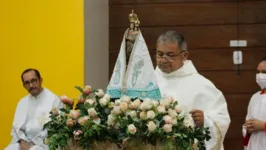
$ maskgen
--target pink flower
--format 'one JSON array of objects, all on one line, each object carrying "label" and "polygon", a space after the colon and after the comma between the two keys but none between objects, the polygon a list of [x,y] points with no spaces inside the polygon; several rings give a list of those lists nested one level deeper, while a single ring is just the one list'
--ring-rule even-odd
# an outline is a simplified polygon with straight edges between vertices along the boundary
[{"label": "pink flower", "polygon": [[137,130],[135,126],[133,125],[135,124],[131,124],[129,125],[128,126],[128,132],[132,134],[135,134]]},{"label": "pink flower", "polygon": [[65,104],[67,104],[72,105],[73,103],[73,99],[68,98],[66,95],[64,95],[60,97],[61,101]]},{"label": "pink flower", "polygon": [[163,120],[164,120],[166,124],[171,124],[172,123],[172,119],[169,115],[165,115],[163,118]]},{"label": "pink flower", "polygon": [[81,138],[77,137],[82,133],[84,133],[80,130],[77,130],[73,132],[74,136],[75,141],[76,140],[79,140]]},{"label": "pink flower", "polygon": [[75,125],[75,121],[71,119],[68,119],[67,122],[67,126],[72,127]]},{"label": "pink flower", "polygon": [[83,94],[88,95],[91,93],[91,87],[88,85],[86,85],[83,91]]},{"label": "pink flower", "polygon": [[71,118],[76,119],[78,118],[80,114],[80,110],[70,110],[70,114],[69,114]]},{"label": "pink flower", "polygon": [[82,97],[80,97],[78,101],[78,103],[83,104],[84,103],[86,99]]},{"label": "pink flower", "polygon": [[162,127],[163,129],[166,133],[172,132],[172,124],[166,124]]},{"label": "pink flower", "polygon": [[154,119],[155,118],[155,114],[154,111],[151,110],[147,112],[147,118],[150,119]]}]

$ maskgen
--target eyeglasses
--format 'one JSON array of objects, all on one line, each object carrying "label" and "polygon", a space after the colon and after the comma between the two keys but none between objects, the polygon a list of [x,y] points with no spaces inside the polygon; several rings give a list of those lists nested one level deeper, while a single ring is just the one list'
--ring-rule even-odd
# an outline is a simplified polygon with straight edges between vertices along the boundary
[{"label": "eyeglasses", "polygon": [[31,84],[35,85],[38,81],[38,79],[36,78],[34,78],[29,81],[24,81],[23,85],[24,83],[24,86],[30,86],[30,84]]},{"label": "eyeglasses", "polygon": [[176,59],[174,58],[178,56],[183,52],[185,52],[185,50],[183,50],[177,54],[166,53],[166,54],[163,53],[159,51],[157,51],[156,55],[157,59],[162,59],[164,56],[167,60],[171,60],[169,61]]}]

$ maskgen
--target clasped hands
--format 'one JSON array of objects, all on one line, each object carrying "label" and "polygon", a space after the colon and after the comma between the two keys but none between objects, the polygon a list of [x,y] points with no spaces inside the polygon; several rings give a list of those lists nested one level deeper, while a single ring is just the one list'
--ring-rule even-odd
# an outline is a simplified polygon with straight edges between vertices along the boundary
[{"label": "clasped hands", "polygon": [[248,133],[251,133],[259,131],[264,130],[264,123],[266,123],[262,121],[257,119],[249,119],[248,121],[247,119],[244,125],[244,126],[247,130]]},{"label": "clasped hands", "polygon": [[204,112],[202,110],[196,109],[194,109],[189,112],[191,114],[195,124],[199,127],[203,127],[204,121]]}]

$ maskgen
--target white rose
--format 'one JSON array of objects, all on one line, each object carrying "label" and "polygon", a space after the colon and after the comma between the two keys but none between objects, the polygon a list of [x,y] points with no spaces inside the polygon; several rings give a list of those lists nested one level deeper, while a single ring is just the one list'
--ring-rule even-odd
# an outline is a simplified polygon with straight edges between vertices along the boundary
[{"label": "white rose", "polygon": [[169,107],[170,103],[170,100],[165,98],[164,98],[160,100],[160,104],[161,106],[165,106],[166,108]]},{"label": "white rose", "polygon": [[109,102],[111,97],[110,96],[109,94],[105,94],[104,97],[105,98],[107,99],[107,102]]},{"label": "white rose", "polygon": [[127,110],[128,106],[129,105],[125,102],[121,102],[120,107],[120,109],[124,112]]},{"label": "white rose", "polygon": [[133,118],[135,118],[137,116],[137,112],[133,110],[134,111],[130,111],[129,115]]},{"label": "white rose", "polygon": [[121,113],[120,106],[114,106],[113,110],[111,112],[112,114],[119,115]]},{"label": "white rose", "polygon": [[141,104],[141,101],[138,99],[136,99],[133,103],[135,109],[139,108]]},{"label": "white rose", "polygon": [[126,102],[128,105],[131,101],[130,97],[126,96],[123,96],[119,99],[123,102]]},{"label": "white rose", "polygon": [[131,102],[128,104],[128,108],[131,110],[134,110],[135,109],[134,104],[135,103]]},{"label": "white rose", "polygon": [[172,132],[172,124],[166,124],[162,127],[163,129],[166,133]]},{"label": "white rose", "polygon": [[70,110],[70,114],[69,114],[71,118],[76,119],[80,116],[80,110]]},{"label": "white rose", "polygon": [[175,110],[177,113],[181,113],[182,109],[177,105],[175,106]]},{"label": "white rose", "polygon": [[171,118],[176,118],[178,114],[177,113],[176,111],[172,109],[168,109],[168,112],[169,116],[173,117]]},{"label": "white rose", "polygon": [[85,103],[87,103],[91,105],[95,104],[97,102],[95,100],[91,99],[87,99],[86,98]]},{"label": "white rose", "polygon": [[152,108],[153,104],[153,103],[150,99],[146,99],[146,101],[145,99],[141,105],[140,104],[140,109],[143,110],[150,110]]},{"label": "white rose", "polygon": [[128,132],[132,134],[135,134],[137,130],[135,126],[133,125],[135,124],[131,124],[129,125],[128,126]]},{"label": "white rose", "polygon": [[173,120],[169,115],[165,115],[163,118],[163,119],[165,122],[165,124],[172,124],[172,120]]},{"label": "white rose", "polygon": [[86,116],[79,118],[78,123],[82,126],[83,126],[88,122],[89,118],[89,116]]},{"label": "white rose", "polygon": [[154,119],[155,118],[155,114],[154,111],[151,110],[147,112],[147,118],[150,119]]},{"label": "white rose", "polygon": [[155,131],[156,127],[157,128],[156,124],[152,121],[149,121],[147,125],[148,126],[148,130],[151,132]]},{"label": "white rose", "polygon": [[172,119],[172,123],[170,124],[174,125],[177,125],[177,119]]},{"label": "white rose", "polygon": [[108,100],[104,97],[100,99],[99,102],[102,106],[106,106],[108,102]]},{"label": "white rose", "polygon": [[94,117],[96,118],[93,118],[93,121],[94,123],[99,125],[101,121],[102,120],[98,117]]},{"label": "white rose", "polygon": [[92,117],[93,117],[97,116],[97,113],[94,108],[89,108],[88,111],[89,116]]},{"label": "white rose", "polygon": [[166,113],[166,109],[165,106],[159,106],[158,105],[157,110],[160,114]]},{"label": "white rose", "polygon": [[97,92],[94,93],[99,97],[103,97],[104,95],[104,91],[102,89],[98,89]]},{"label": "white rose", "polygon": [[110,115],[108,115],[107,125],[112,126],[114,125],[116,120],[115,115],[114,117],[111,113]]},{"label": "white rose", "polygon": [[168,99],[169,102],[172,103],[174,102],[174,100],[172,96],[167,96],[164,98]]},{"label": "white rose", "polygon": [[141,113],[139,114],[141,119],[144,120],[147,118],[147,115],[145,111],[141,111],[143,112],[139,112]]},{"label": "white rose", "polygon": [[159,104],[159,102],[154,100],[153,103],[154,107],[157,107]]},{"label": "white rose", "polygon": [[191,115],[192,114],[186,114],[184,120],[184,125],[187,127],[194,127],[195,126],[194,121]]},{"label": "white rose", "polygon": [[110,102],[108,106],[108,108],[112,109],[114,106],[114,102]]},{"label": "white rose", "polygon": [[120,105],[121,101],[118,99],[116,100],[115,101],[115,105]]}]

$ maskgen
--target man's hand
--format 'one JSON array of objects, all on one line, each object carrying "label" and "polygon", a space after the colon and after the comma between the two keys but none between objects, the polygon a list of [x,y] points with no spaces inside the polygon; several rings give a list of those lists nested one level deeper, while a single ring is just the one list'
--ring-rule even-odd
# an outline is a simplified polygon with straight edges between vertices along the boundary
[{"label": "man's hand", "polygon": [[22,140],[20,140],[19,144],[20,142],[20,150],[29,150],[33,145],[33,143]]},{"label": "man's hand", "polygon": [[264,122],[260,120],[256,119],[249,119],[248,121],[247,119],[244,125],[246,128],[248,133],[250,133],[264,130]]},{"label": "man's hand", "polygon": [[204,112],[201,110],[193,109],[195,110],[190,111],[190,112],[192,115],[192,117],[195,123],[198,127],[203,127],[204,121]]}]

